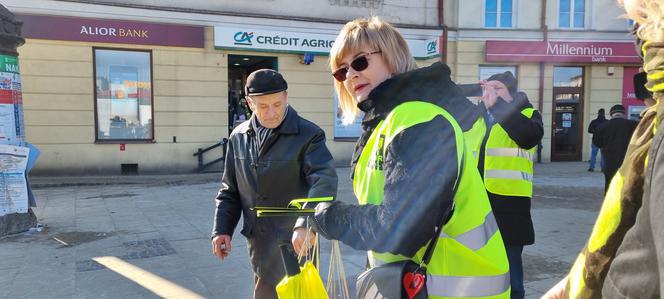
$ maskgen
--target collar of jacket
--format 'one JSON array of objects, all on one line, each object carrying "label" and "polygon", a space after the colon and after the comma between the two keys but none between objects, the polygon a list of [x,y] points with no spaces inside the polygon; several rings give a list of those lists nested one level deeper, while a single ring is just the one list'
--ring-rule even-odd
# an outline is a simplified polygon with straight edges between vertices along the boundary
[{"label": "collar of jacket", "polygon": [[430,66],[421,68],[397,75],[383,82],[371,92],[366,100],[358,104],[358,108],[365,113],[362,123],[364,128],[373,128],[382,120],[397,106],[405,102],[415,100],[433,103],[446,109],[457,121],[464,131],[470,128],[481,114],[477,107],[463,96],[460,89],[453,83],[450,77],[451,71],[447,65],[437,62]]},{"label": "collar of jacket", "polygon": [[[286,135],[297,134],[299,133],[299,118],[297,113],[289,104],[287,108],[288,110],[286,116],[282,123],[278,127],[273,130],[273,133],[277,133]],[[246,134],[256,134],[252,124],[256,116],[253,113],[249,121],[249,125],[246,126],[242,132]]]}]

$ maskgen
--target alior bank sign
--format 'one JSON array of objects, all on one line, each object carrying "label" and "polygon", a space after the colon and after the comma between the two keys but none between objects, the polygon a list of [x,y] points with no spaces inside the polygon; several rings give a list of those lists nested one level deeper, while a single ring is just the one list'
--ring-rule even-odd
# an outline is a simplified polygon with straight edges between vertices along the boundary
[{"label": "alior bank sign", "polygon": [[[279,31],[254,28],[214,26],[214,39],[215,47],[221,49],[247,50],[273,52],[300,53],[312,53],[324,55],[328,55],[334,43],[336,35],[332,34],[288,31],[284,30]],[[427,39],[406,39],[412,54],[415,58],[422,59],[434,58],[440,56],[440,36]]]},{"label": "alior bank sign", "polygon": [[640,63],[640,59],[636,52],[634,44],[627,42],[576,42],[554,41],[542,42],[544,41],[486,41],[485,58],[487,62],[560,62],[593,63]]}]

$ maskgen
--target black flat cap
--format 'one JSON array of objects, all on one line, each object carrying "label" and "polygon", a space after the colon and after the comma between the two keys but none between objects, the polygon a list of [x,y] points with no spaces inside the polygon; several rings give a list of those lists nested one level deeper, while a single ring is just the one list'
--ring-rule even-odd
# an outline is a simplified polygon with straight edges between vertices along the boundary
[{"label": "black flat cap", "polygon": [[610,115],[613,115],[615,113],[625,113],[625,107],[623,105],[619,104],[612,106],[610,110]]},{"label": "black flat cap", "polygon": [[275,71],[271,69],[260,69],[253,72],[248,76],[247,81],[245,88],[245,91],[248,96],[264,95],[271,94],[287,90],[288,86],[282,75]]}]

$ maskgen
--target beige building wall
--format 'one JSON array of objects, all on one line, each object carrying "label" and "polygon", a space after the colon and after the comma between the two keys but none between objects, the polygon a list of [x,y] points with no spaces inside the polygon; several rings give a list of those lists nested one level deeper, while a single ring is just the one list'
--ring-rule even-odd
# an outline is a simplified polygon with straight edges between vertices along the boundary
[{"label": "beige building wall", "polygon": [[[223,53],[212,48],[212,28],[207,28],[205,34],[205,49],[125,45],[118,45],[29,39],[24,46],[19,48],[27,140],[39,147],[42,153],[34,171],[44,173],[120,173],[120,163],[139,163],[139,172],[190,172],[197,167],[197,159],[192,156],[197,148],[209,146],[227,136],[227,62]],[[154,143],[126,143],[126,151],[120,151],[119,144],[95,144],[95,124],[92,46],[135,49],[152,49],[153,75]],[[178,141],[173,144],[173,135]]]},{"label": "beige building wall", "polygon": [[[206,148],[228,136],[228,55],[251,55],[277,57],[279,70],[289,83],[289,102],[301,116],[316,123],[325,131],[328,147],[334,156],[336,165],[348,165],[355,141],[334,141],[333,79],[330,74],[327,56],[317,56],[311,65],[300,64],[301,55],[293,54],[218,50],[213,47],[213,28],[208,26],[205,30],[205,49],[73,42],[29,39],[23,47],[19,48],[22,77],[27,139],[43,152],[34,172],[42,173],[120,173],[120,164],[139,164],[139,173],[166,172],[191,172],[197,168],[197,158],[191,155],[199,148]],[[153,73],[154,143],[126,143],[126,151],[121,151],[118,143],[95,143],[95,122],[92,47],[136,49],[152,49]],[[424,66],[437,62],[438,58],[417,61],[419,65]],[[209,161],[222,155],[218,148],[204,160]]]}]

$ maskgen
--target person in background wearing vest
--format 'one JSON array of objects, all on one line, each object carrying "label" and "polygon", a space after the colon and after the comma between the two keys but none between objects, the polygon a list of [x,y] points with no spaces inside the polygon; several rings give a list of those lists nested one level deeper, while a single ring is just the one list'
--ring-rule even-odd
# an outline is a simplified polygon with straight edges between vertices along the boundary
[{"label": "person in background wearing vest", "polygon": [[[360,205],[339,202],[318,204],[314,220],[318,233],[325,238],[339,240],[358,250],[368,250],[369,267],[374,267],[386,263],[408,259],[419,262],[424,248],[434,236],[435,228],[447,212],[451,210],[427,268],[427,290],[430,298],[451,297],[476,297],[509,298],[509,270],[504,246],[475,162],[458,123],[447,110],[437,103],[447,100],[450,104],[467,102],[456,85],[451,81],[449,69],[438,63],[431,66],[418,69],[406,42],[401,34],[388,23],[376,17],[348,22],[341,30],[330,52],[330,66],[345,120],[353,120],[360,110],[365,113],[362,123],[363,132],[356,145],[351,164],[354,193]],[[458,180],[458,191],[452,192]]]},{"label": "person in background wearing vest", "polygon": [[661,103],[664,99],[664,32],[661,28],[664,21],[664,3],[660,0],[625,0],[624,4],[628,17],[634,20],[638,28],[636,32],[638,53],[642,55],[644,70],[647,74],[646,88],[653,94],[656,104],[641,113],[642,118],[632,136],[623,164],[613,178],[589,240],[577,258],[568,275],[545,294],[542,298],[661,298],[664,293],[664,235],[661,230],[664,226],[664,157],[664,107]]},{"label": "person in background wearing vest", "polygon": [[244,226],[241,232],[247,239],[249,254],[254,274],[254,298],[263,299],[277,298],[276,286],[285,275],[278,244],[290,244],[294,228],[296,232],[296,241],[300,243],[305,240],[306,230],[302,227],[302,223],[288,217],[264,218],[257,219],[256,213],[252,208],[256,206],[286,207],[292,199],[335,196],[337,188],[337,176],[332,164],[333,159],[325,144],[326,140],[324,132],[321,128],[299,116],[295,110],[288,105],[287,83],[278,72],[268,69],[260,69],[248,75],[245,89],[249,106],[254,113],[249,120],[238,125],[229,136],[221,187],[217,195],[212,236],[212,251],[222,261],[230,254],[232,237],[241,215],[244,221]]},{"label": "person in background wearing vest", "polygon": [[637,126],[637,122],[626,119],[625,113],[625,109],[623,105],[618,104],[611,107],[610,112],[611,119],[596,128],[592,141],[593,144],[601,149],[605,164],[603,171],[605,176],[605,194],[608,189],[611,180],[621,165],[625,156],[632,134]]},{"label": "person in background wearing vest", "polygon": [[487,130],[480,150],[479,169],[484,179],[484,183],[505,244],[510,267],[512,299],[524,298],[522,255],[523,246],[534,244],[534,230],[530,212],[531,207],[533,171],[533,161],[536,148],[543,136],[543,125],[541,116],[532,106],[524,92],[517,92],[517,81],[511,72],[496,74],[481,82],[484,89],[482,104],[486,108],[485,119]]},{"label": "person in background wearing vest", "polygon": [[[595,167],[597,155],[599,151],[601,156],[600,165],[603,172],[604,170],[604,157],[599,149],[595,144],[591,142],[591,156],[589,162],[589,166],[588,171],[593,172]],[[607,121],[605,117],[605,111],[603,108],[598,110],[597,118],[591,121],[588,127],[587,132],[591,134],[594,134],[598,126]]]}]

